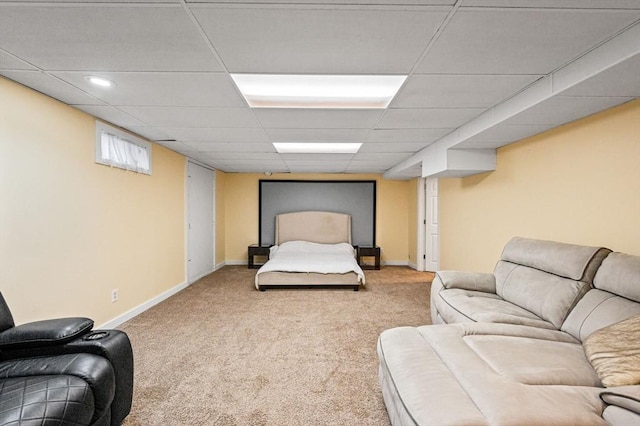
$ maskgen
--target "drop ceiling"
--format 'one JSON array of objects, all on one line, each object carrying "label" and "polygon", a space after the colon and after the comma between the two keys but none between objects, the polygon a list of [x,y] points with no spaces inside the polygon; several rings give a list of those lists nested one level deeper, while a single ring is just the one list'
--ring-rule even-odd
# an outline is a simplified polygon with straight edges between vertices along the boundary
[{"label": "drop ceiling", "polygon": [[[390,178],[404,179],[431,174],[424,165],[440,153],[452,149],[483,153],[640,96],[640,0],[258,0],[18,1],[0,0],[0,74],[95,116],[129,130],[212,167],[226,172],[381,173]],[[229,73],[324,74],[376,74],[409,75],[400,91],[387,109],[251,109],[233,83]],[[362,142],[357,154],[278,154],[271,142]],[[109,90],[88,84],[85,75],[103,76],[117,84]],[[543,87],[551,88],[544,95],[537,95]]]}]

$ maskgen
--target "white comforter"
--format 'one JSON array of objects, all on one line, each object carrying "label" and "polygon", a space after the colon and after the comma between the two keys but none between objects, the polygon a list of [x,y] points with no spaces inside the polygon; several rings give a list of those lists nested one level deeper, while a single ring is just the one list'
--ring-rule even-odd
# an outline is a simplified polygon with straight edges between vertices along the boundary
[{"label": "white comforter", "polygon": [[290,241],[277,246],[271,246],[269,260],[258,271],[256,275],[256,282],[259,274],[266,272],[303,272],[326,273],[344,273],[355,272],[358,276],[361,283],[365,283],[364,273],[356,261],[354,247],[347,243],[331,244],[321,244],[304,241]]}]

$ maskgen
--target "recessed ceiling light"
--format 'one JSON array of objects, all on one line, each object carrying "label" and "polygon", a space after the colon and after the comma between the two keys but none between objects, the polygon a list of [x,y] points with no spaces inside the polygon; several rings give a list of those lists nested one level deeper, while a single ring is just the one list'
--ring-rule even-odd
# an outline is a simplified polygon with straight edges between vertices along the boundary
[{"label": "recessed ceiling light", "polygon": [[407,77],[403,75],[297,75],[263,74],[231,74],[232,78],[251,107],[260,108],[386,108],[398,91]]},{"label": "recessed ceiling light", "polygon": [[86,76],[85,79],[92,84],[97,86],[104,87],[111,87],[115,86],[115,83],[107,79],[101,77],[93,76]]},{"label": "recessed ceiling light", "polygon": [[294,142],[280,143],[274,142],[273,145],[279,153],[302,153],[306,154],[323,153],[357,153],[362,144],[360,143],[300,143]]}]

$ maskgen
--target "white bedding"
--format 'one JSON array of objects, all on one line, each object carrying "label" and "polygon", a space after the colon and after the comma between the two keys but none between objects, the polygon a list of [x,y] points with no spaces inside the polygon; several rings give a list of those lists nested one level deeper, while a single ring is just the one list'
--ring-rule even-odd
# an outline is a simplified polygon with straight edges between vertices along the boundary
[{"label": "white bedding", "polygon": [[258,271],[256,275],[256,286],[258,282],[258,275],[265,272],[311,272],[328,274],[333,273],[346,273],[353,272],[357,274],[361,283],[365,284],[365,275],[355,259],[355,249],[349,243],[327,244],[321,244],[304,241],[289,241],[277,246],[271,246],[269,260]]}]

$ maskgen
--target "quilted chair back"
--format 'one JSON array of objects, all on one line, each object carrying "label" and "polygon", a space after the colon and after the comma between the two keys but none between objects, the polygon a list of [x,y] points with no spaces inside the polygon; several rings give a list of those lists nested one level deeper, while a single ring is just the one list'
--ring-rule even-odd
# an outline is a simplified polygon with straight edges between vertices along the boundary
[{"label": "quilted chair back", "polygon": [[10,310],[1,292],[0,295],[0,332],[6,330],[15,326],[14,320]]}]

